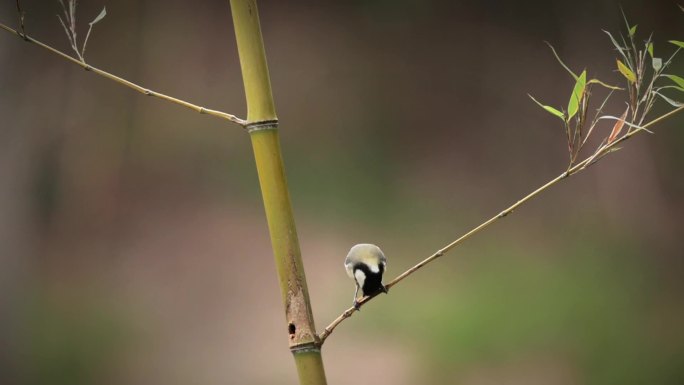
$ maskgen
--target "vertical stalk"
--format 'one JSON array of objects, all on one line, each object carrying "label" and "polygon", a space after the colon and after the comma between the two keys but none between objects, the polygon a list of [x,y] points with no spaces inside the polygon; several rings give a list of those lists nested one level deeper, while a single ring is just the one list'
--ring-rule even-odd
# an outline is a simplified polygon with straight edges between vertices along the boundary
[{"label": "vertical stalk", "polygon": [[231,7],[248,109],[246,126],[251,138],[264,204],[285,312],[286,322],[283,328],[289,335],[289,347],[293,354],[299,375],[300,384],[313,385],[321,385],[326,383],[319,342],[315,329],[309,297],[281,154],[278,132],[278,123],[274,105],[260,26],[256,0],[230,0]]}]

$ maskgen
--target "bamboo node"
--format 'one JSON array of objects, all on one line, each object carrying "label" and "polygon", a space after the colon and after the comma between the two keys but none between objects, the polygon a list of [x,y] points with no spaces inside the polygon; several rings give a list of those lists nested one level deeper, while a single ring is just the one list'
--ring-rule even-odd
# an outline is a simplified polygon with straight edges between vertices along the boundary
[{"label": "bamboo node", "polygon": [[320,353],[321,350],[319,345],[317,343],[313,342],[309,342],[303,344],[295,345],[290,347],[290,351],[294,354],[309,353],[315,352],[313,353]]},{"label": "bamboo node", "polygon": [[278,126],[278,120],[267,120],[265,121],[251,122],[245,125],[246,130],[250,134],[257,131],[266,130],[277,130]]}]

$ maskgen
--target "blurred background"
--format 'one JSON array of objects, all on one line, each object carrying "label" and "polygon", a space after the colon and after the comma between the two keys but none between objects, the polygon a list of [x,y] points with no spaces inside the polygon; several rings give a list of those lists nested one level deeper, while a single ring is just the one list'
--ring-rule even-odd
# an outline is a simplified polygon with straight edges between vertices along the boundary
[{"label": "blurred background", "polygon": [[[287,344],[287,333],[249,139],[239,127],[139,94],[95,75],[2,31],[0,41],[0,377],[5,384],[297,384],[296,371]],[[570,67],[613,84],[623,81],[615,69],[616,53],[602,29],[616,32],[624,28],[620,5],[637,29],[639,42],[654,32],[656,57],[673,52],[669,39],[682,39],[684,15],[673,1],[648,0],[549,2],[375,0],[371,1],[263,1],[259,3],[291,192],[317,326],[319,331],[350,305],[354,286],[341,265],[348,249],[357,242],[380,244],[389,259],[390,279],[563,171],[568,163],[564,134],[556,119],[531,102],[526,93],[557,107],[566,105],[573,82],[542,41],[550,41]],[[683,115],[655,126],[655,135],[638,135],[617,153],[549,191],[405,281],[342,324],[326,343],[323,353],[329,383],[419,384],[684,384],[684,237]],[[82,34],[105,4],[109,15],[93,30],[85,57],[92,64],[157,91],[245,117],[245,105],[228,1],[132,0],[81,0],[77,11]],[[61,12],[57,1],[23,1],[28,34],[68,52],[68,43],[55,14]],[[0,21],[13,27],[19,23],[13,0],[0,4]],[[606,108],[611,115],[621,115],[624,105],[620,94]],[[669,72],[684,74],[684,56]]]}]

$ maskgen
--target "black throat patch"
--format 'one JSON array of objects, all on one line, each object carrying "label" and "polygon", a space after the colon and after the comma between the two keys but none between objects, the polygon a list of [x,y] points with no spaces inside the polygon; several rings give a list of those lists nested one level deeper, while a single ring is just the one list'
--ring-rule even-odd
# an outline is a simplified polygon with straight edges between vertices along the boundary
[{"label": "black throat patch", "polygon": [[369,269],[367,265],[363,264],[355,264],[353,270],[355,272],[358,270],[362,271],[366,277],[362,289],[361,287],[364,296],[370,295],[374,294],[382,289],[382,276],[384,272],[384,267],[381,263],[379,266],[379,270],[377,273],[373,272]]}]

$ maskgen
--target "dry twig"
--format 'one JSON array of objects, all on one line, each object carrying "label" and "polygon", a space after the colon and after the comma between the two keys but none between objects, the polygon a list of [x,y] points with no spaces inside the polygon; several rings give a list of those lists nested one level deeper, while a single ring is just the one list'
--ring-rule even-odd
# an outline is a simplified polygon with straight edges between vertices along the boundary
[{"label": "dry twig", "polygon": [[52,53],[87,70],[148,96],[155,97],[191,109],[201,114],[205,114],[232,122],[244,127],[248,124],[248,122],[234,115],[220,111],[206,108],[144,87],[103,70],[92,66],[83,61],[73,57],[63,52],[37,40],[15,29],[0,23],[0,28],[8,32],[15,34],[27,42],[32,43],[51,52]]}]

